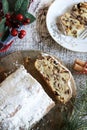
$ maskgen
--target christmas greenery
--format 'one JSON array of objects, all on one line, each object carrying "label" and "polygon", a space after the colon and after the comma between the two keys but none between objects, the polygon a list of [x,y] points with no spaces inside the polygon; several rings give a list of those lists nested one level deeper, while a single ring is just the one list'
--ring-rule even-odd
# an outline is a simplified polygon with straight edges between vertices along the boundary
[{"label": "christmas greenery", "polygon": [[[21,27],[20,26],[32,23],[35,19],[35,17],[30,13],[28,11],[29,5],[30,7],[31,0],[11,0],[13,1],[9,0],[4,0],[0,1],[0,8],[1,6],[0,10],[1,8],[0,13],[0,40],[3,41],[9,36],[10,32],[9,30],[10,30],[14,28],[16,29],[11,31],[14,31],[12,32],[13,36],[14,36],[18,35],[16,34],[17,28]],[[19,34],[19,38],[22,38],[25,33],[24,31],[24,34],[22,30],[23,35],[21,34]]]},{"label": "christmas greenery", "polygon": [[87,82],[86,85],[85,89],[83,89],[79,92],[78,96],[77,96],[75,101],[74,104],[72,102],[74,109],[71,116],[69,118],[66,113],[63,113],[64,121],[64,127],[60,130],[87,130]]}]

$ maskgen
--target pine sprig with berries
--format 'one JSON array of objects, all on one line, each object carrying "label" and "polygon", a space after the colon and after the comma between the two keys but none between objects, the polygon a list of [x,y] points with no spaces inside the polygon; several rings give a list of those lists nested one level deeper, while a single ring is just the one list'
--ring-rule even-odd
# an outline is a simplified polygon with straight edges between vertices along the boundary
[{"label": "pine sprig with berries", "polygon": [[8,36],[11,35],[15,37],[16,36],[17,36],[21,39],[26,35],[26,31],[25,30],[21,30],[20,28],[22,25],[26,25],[31,23],[34,22],[35,18],[32,14],[28,12],[28,9],[30,5],[31,1],[32,0],[12,0],[14,1],[8,0],[1,0],[0,3],[0,39],[1,41],[5,41]]}]

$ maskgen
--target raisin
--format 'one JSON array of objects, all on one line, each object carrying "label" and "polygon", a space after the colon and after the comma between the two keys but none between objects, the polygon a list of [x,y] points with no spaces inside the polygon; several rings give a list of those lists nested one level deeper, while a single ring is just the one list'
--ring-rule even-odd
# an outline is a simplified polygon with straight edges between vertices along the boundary
[{"label": "raisin", "polygon": [[57,65],[58,64],[54,59],[54,64]]},{"label": "raisin", "polygon": [[77,6],[78,10],[81,6],[80,3],[78,3]]},{"label": "raisin", "polygon": [[56,96],[60,96],[59,95],[55,90],[54,93]]},{"label": "raisin", "polygon": [[77,34],[77,31],[75,30],[71,33],[76,34]]},{"label": "raisin", "polygon": [[65,94],[69,94],[69,89],[65,91]]}]

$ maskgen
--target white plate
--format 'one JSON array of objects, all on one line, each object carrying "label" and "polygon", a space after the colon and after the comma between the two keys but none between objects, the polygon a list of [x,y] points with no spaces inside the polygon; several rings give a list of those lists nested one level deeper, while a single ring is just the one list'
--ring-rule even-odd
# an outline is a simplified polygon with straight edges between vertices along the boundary
[{"label": "white plate", "polygon": [[[87,52],[87,38],[86,38],[83,40],[79,38],[75,38],[70,36],[64,36],[58,29],[58,27],[56,23],[57,23],[57,18],[63,14],[68,11],[69,12],[73,5],[80,2],[83,2],[84,0],[55,0],[49,8],[47,14],[46,20],[47,28],[51,36],[57,43],[66,48],[73,51],[80,52]],[[85,0],[86,2],[87,2],[87,0]]]}]

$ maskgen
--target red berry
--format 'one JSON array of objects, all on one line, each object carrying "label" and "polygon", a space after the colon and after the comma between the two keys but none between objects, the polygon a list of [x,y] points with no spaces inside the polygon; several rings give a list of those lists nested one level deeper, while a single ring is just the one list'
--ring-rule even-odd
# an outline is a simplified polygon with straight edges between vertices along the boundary
[{"label": "red berry", "polygon": [[12,16],[8,13],[5,15],[6,19],[10,19],[11,17]]},{"label": "red berry", "polygon": [[12,26],[10,21],[8,19],[5,24],[7,25],[5,26],[11,27]]},{"label": "red berry", "polygon": [[18,14],[17,16],[16,14],[16,18],[18,21],[22,21],[24,17],[23,16],[22,14]]},{"label": "red berry", "polygon": [[27,25],[28,24],[24,21],[23,20],[23,25]]},{"label": "red berry", "polygon": [[26,23],[30,23],[30,19],[28,18],[26,18],[25,21]]},{"label": "red berry", "polygon": [[24,35],[20,33],[19,33],[18,37],[21,39],[25,36]]},{"label": "red berry", "polygon": [[16,27],[19,28],[21,26],[18,24],[16,24]]},{"label": "red berry", "polygon": [[11,16],[11,19],[14,20],[16,19],[16,14],[14,12]]},{"label": "red berry", "polygon": [[26,31],[25,30],[21,30],[20,33],[21,34],[25,36],[26,35]]},{"label": "red berry", "polygon": [[23,21],[23,25],[29,24],[30,23],[30,19],[28,18],[27,18]]},{"label": "red berry", "polygon": [[13,36],[17,36],[18,32],[14,27],[11,31],[11,35]]}]

